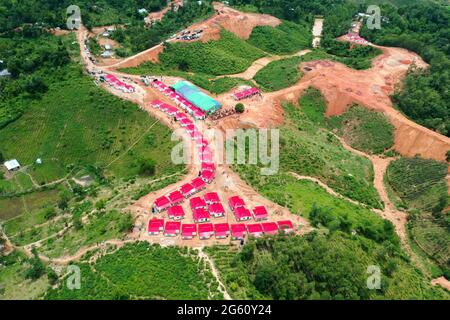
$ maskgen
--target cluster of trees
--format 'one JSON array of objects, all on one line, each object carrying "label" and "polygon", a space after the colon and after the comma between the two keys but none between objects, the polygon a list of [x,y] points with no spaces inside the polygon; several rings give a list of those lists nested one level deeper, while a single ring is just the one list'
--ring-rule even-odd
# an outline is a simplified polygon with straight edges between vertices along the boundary
[{"label": "cluster of trees", "polygon": [[145,9],[149,12],[159,11],[167,5],[168,0],[98,0],[94,1],[86,0],[22,0],[19,2],[12,0],[4,0],[0,5],[0,33],[24,26],[26,24],[38,24],[50,27],[57,27],[66,28],[67,17],[66,10],[70,5],[76,5],[80,7],[81,15],[84,24],[88,27],[99,26],[109,24],[130,22],[136,20],[143,21],[143,16],[137,11],[140,9]]},{"label": "cluster of trees", "polygon": [[411,50],[419,54],[431,67],[427,70],[420,70],[412,67],[401,90],[397,91],[393,97],[398,106],[404,113],[415,121],[448,136],[450,135],[450,93],[448,89],[450,85],[450,12],[443,6],[430,2],[418,2],[407,6],[396,8],[388,4],[381,6],[382,15],[389,18],[383,22],[380,30],[369,30],[364,26],[362,30],[362,35],[368,38],[372,42],[383,45],[401,47]]},{"label": "cluster of trees", "polygon": [[214,12],[212,5],[208,2],[203,1],[203,2],[192,1],[186,3],[175,12],[170,10],[165,15],[161,21],[153,23],[151,27],[147,27],[142,21],[135,21],[125,28],[117,28],[115,32],[112,33],[112,38],[120,43],[124,47],[128,49],[128,51],[121,51],[120,54],[130,54],[139,52],[149,48],[167,39],[167,38],[181,29],[190,25],[201,18],[205,18]]},{"label": "cluster of trees", "polygon": [[[367,299],[384,295],[388,288],[394,272],[398,269],[400,261],[398,248],[388,242],[378,245],[359,237],[352,237],[339,232],[333,233],[327,236],[314,232],[303,237],[287,236],[257,239],[246,244],[238,256],[238,260],[235,264],[242,264],[253,284],[258,291],[265,296],[274,299]],[[367,270],[368,264],[376,264],[383,270],[380,290],[369,290],[367,284]]]}]

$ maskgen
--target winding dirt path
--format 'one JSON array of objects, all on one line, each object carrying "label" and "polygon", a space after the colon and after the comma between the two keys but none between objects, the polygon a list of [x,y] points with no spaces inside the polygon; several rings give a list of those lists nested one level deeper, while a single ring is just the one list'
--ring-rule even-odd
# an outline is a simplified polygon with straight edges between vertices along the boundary
[{"label": "winding dirt path", "polygon": [[203,251],[203,247],[196,248],[198,251],[198,255],[202,260],[203,258],[205,262],[209,264],[212,273],[219,285],[218,289],[223,295],[225,300],[232,300],[231,296],[229,294],[226,289],[226,287],[221,280],[219,273],[214,263],[207,254]]}]

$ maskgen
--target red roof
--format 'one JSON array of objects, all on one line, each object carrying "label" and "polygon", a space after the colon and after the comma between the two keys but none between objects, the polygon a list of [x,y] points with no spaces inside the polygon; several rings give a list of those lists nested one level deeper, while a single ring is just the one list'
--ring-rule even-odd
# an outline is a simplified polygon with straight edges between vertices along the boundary
[{"label": "red roof", "polygon": [[207,205],[205,201],[200,197],[195,197],[190,199],[190,205],[193,210],[200,208],[206,208]]},{"label": "red roof", "polygon": [[194,187],[196,191],[199,191],[206,187],[206,183],[200,178],[196,178],[194,179],[193,179],[191,183]]},{"label": "red roof", "polygon": [[237,238],[242,238],[244,235],[246,231],[246,229],[245,224],[231,224],[230,229],[231,227],[231,231],[232,237]]},{"label": "red roof", "polygon": [[211,193],[206,193],[204,196],[205,201],[208,203],[220,203],[220,199],[218,193],[216,192],[209,192]]},{"label": "red roof", "polygon": [[209,183],[213,181],[215,177],[215,172],[211,171],[202,171],[201,173],[201,177],[205,182]]},{"label": "red roof", "polygon": [[208,233],[211,234],[214,232],[213,224],[211,223],[204,223],[206,224],[202,224],[198,225],[198,232],[200,236],[204,235],[205,233],[208,234]]},{"label": "red roof", "polygon": [[263,231],[261,224],[247,224],[247,230],[249,234],[253,234],[262,233]]},{"label": "red roof", "polygon": [[251,218],[251,214],[249,210],[247,208],[243,207],[238,207],[234,210],[237,220],[239,220],[247,218]]},{"label": "red roof", "polygon": [[208,206],[208,210],[211,214],[222,215],[225,213],[225,210],[222,204],[220,203],[213,203]]},{"label": "red roof", "polygon": [[181,192],[184,196],[188,196],[189,195],[194,191],[194,187],[190,184],[184,184],[180,189]]},{"label": "red roof", "polygon": [[245,206],[245,203],[243,199],[238,196],[234,196],[229,198],[229,203],[230,207],[234,210],[237,207]]},{"label": "red roof", "polygon": [[165,208],[169,206],[170,206],[170,200],[165,196],[159,197],[161,198],[156,199],[154,205],[159,208]]},{"label": "red roof", "polygon": [[181,119],[180,124],[183,126],[193,125],[193,122],[189,119],[188,120],[187,118],[182,120]]},{"label": "red roof", "polygon": [[235,99],[239,100],[253,95],[259,93],[259,90],[256,88],[252,88],[239,92],[238,92],[234,94]]},{"label": "red roof", "polygon": [[225,236],[229,234],[230,230],[229,224],[227,223],[221,223],[219,224],[215,224],[214,227],[216,236]]},{"label": "red roof", "polygon": [[165,225],[164,233],[167,234],[175,234],[179,233],[181,226],[181,222],[169,221],[167,221]]},{"label": "red roof", "polygon": [[204,208],[200,208],[198,209],[194,209],[193,212],[193,217],[195,222],[202,220],[209,220],[211,217],[208,211],[207,212]]},{"label": "red roof", "polygon": [[184,217],[185,215],[185,213],[182,207],[180,206],[173,206],[168,209],[168,216],[171,217]]},{"label": "red roof", "polygon": [[196,126],[193,124],[189,124],[191,125],[188,125],[185,127],[188,132],[195,132],[196,130]]},{"label": "red roof", "polygon": [[156,233],[161,231],[164,227],[164,219],[160,219],[154,218],[150,220],[149,219],[148,228],[148,232],[151,233]]},{"label": "red roof", "polygon": [[269,234],[272,235],[277,233],[278,231],[278,225],[274,222],[266,222],[261,224],[263,231],[265,234]]},{"label": "red roof", "polygon": [[213,163],[203,162],[202,161],[201,168],[202,170],[213,171],[217,170],[216,169],[215,165]]},{"label": "red roof", "polygon": [[268,212],[266,208],[267,207],[262,206],[258,206],[253,209],[253,216],[258,219],[268,218]]},{"label": "red roof", "polygon": [[175,204],[183,201],[184,199],[184,198],[183,194],[179,191],[173,191],[168,197],[172,204]]},{"label": "red roof", "polygon": [[195,224],[183,224],[181,227],[181,233],[183,237],[194,236],[196,235],[197,231],[197,225]]},{"label": "red roof", "polygon": [[294,228],[293,225],[292,221],[288,220],[284,220],[282,221],[278,221],[277,223],[279,228],[283,230],[286,229],[292,229]]}]

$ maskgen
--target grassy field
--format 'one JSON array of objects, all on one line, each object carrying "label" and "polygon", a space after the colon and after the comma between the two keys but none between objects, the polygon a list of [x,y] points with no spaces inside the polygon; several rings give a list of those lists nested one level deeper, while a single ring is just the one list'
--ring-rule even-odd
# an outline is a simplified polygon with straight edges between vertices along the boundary
[{"label": "grassy field", "polygon": [[222,298],[217,289],[217,284],[210,271],[204,264],[200,262],[195,252],[187,249],[172,247],[162,248],[144,242],[126,245],[114,253],[101,257],[94,265],[81,264],[82,276],[81,290],[69,290],[62,284],[57,290],[50,290],[45,299],[156,299],[208,299]]},{"label": "grassy field", "polygon": [[[118,212],[119,211],[110,211],[105,213],[101,212],[95,212],[87,218],[88,221],[82,224],[81,228],[72,227],[61,236],[53,237],[44,241],[39,249],[39,252],[47,256],[54,258],[62,256],[75,254],[80,248],[111,239],[117,239],[124,235],[128,231],[128,227],[132,225],[132,220],[130,214]],[[87,212],[82,215],[86,216]]]},{"label": "grassy field", "polygon": [[17,251],[7,256],[0,256],[0,300],[27,300],[38,299],[47,291],[49,284],[47,277],[45,275],[34,281],[25,278],[25,273],[29,267],[28,258]]},{"label": "grassy field", "polygon": [[431,212],[436,205],[438,205],[439,199],[447,194],[447,188],[445,180],[447,173],[447,164],[432,160],[428,160],[420,158],[402,158],[391,163],[386,173],[386,181],[390,186],[396,196],[400,198],[402,202],[402,206],[409,210],[418,209],[416,210]]},{"label": "grassy field", "polygon": [[50,189],[52,190],[47,190],[23,195],[21,196],[9,198],[0,198],[0,220],[7,220],[23,214],[28,214],[32,215],[37,212],[54,205],[58,198],[60,190],[56,189]]},{"label": "grassy field", "polygon": [[396,205],[407,210],[409,214],[408,232],[413,248],[424,261],[431,274],[437,277],[443,275],[450,278],[450,267],[448,262],[450,257],[449,226],[448,214],[442,213],[448,202],[447,185],[445,178],[447,174],[447,164],[435,161],[418,158],[402,158],[391,163],[386,173],[385,182],[391,191],[390,195]]},{"label": "grassy field", "polygon": [[[39,183],[52,181],[64,177],[69,171],[70,166],[93,165],[104,168],[117,159],[115,163],[109,167],[107,174],[119,178],[137,176],[139,167],[136,162],[139,158],[152,159],[157,162],[157,173],[171,172],[174,168],[169,158],[174,143],[170,142],[170,130],[158,123],[131,103],[119,99],[95,86],[89,78],[82,75],[79,66],[73,66],[64,70],[63,79],[54,82],[47,93],[40,99],[29,105],[27,112],[19,119],[1,130],[0,149],[7,158],[17,158],[22,165],[33,164],[37,158],[43,159],[43,166],[33,165],[30,172]],[[135,142],[139,142],[129,152],[128,150]]]},{"label": "grassy field", "polygon": [[328,127],[342,137],[346,142],[348,144],[354,148],[370,154],[381,154],[392,147],[394,143],[394,127],[382,113],[370,110],[362,106],[354,105],[347,111],[343,115],[332,117],[328,120]]},{"label": "grassy field", "polygon": [[309,27],[304,26],[283,20],[283,23],[275,28],[268,26],[258,26],[254,28],[248,42],[254,46],[263,50],[269,53],[282,55],[283,54],[291,54],[297,52],[310,46],[312,39],[311,31]]}]

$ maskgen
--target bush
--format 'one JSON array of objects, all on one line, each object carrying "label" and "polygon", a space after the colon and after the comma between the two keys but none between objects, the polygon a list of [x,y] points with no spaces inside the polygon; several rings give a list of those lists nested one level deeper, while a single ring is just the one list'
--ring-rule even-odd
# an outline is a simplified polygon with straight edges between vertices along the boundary
[{"label": "bush", "polygon": [[244,113],[245,109],[245,107],[242,103],[238,103],[237,105],[236,103],[235,110],[236,112],[241,114]]}]

